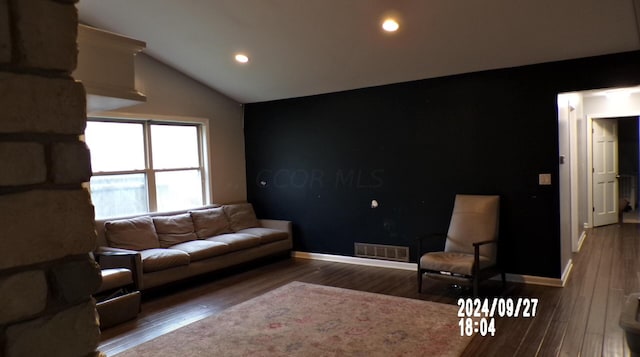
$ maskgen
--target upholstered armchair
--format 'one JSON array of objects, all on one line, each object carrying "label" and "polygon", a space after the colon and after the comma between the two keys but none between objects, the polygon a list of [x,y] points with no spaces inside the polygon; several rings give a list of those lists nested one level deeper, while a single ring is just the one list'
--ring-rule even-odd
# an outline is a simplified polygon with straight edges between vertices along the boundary
[{"label": "upholstered armchair", "polygon": [[423,241],[431,236],[419,237],[418,266],[418,290],[422,293],[422,285],[424,276],[452,280],[456,282],[469,283],[473,286],[473,297],[477,296],[479,281],[501,274],[503,287],[505,283],[505,273],[499,267],[497,263],[497,250],[499,219],[499,196],[475,195],[456,195],[448,231],[446,235],[444,251],[423,253]]}]

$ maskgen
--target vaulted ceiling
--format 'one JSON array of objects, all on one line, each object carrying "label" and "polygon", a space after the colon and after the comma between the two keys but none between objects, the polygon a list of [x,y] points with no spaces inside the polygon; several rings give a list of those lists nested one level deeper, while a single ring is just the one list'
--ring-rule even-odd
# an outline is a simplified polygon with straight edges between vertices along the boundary
[{"label": "vaulted ceiling", "polygon": [[[81,22],[147,42],[146,53],[241,103],[255,102],[303,96],[455,74],[635,50],[640,49],[640,33],[638,19],[640,0],[274,0],[80,0],[78,5]],[[401,26],[395,33],[385,33],[381,28],[382,20],[389,16],[396,18]],[[233,56],[241,51],[249,57],[249,63],[238,64]]]}]

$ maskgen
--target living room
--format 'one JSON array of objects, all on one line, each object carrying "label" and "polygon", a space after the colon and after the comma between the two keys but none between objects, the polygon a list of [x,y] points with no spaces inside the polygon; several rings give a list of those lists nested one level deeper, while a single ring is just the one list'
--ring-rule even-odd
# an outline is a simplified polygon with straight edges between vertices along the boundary
[{"label": "living room", "polygon": [[[298,95],[264,100],[243,100],[223,92],[168,65],[168,59],[154,58],[155,44],[152,40],[106,23],[126,16],[97,11],[83,15],[83,7],[114,6],[82,1],[77,4],[82,22],[147,42],[148,49],[135,56],[135,87],[146,96],[146,102],[123,108],[89,113],[89,120],[122,119],[193,122],[204,119],[209,146],[204,157],[207,163],[203,205],[209,203],[251,202],[257,217],[293,221],[293,260],[221,276],[216,282],[200,281],[187,287],[187,291],[145,300],[137,322],[129,322],[102,332],[112,342],[132,331],[157,336],[234,305],[230,303],[215,304],[211,301],[220,298],[239,303],[275,289],[280,281],[298,280],[349,288],[454,304],[458,292],[436,282],[422,296],[415,293],[415,271],[392,272],[299,258],[346,260],[355,255],[354,243],[363,243],[407,247],[410,253],[406,267],[417,261],[415,237],[423,233],[447,231],[456,193],[501,195],[500,260],[508,275],[508,294],[515,296],[539,296],[562,302],[566,293],[550,292],[536,284],[560,287],[571,281],[571,266],[584,262],[562,235],[561,197],[559,156],[561,141],[558,136],[558,93],[609,88],[634,87],[640,84],[638,17],[630,16],[632,27],[608,25],[624,34],[615,45],[608,34],[598,38],[602,47],[543,60],[523,60],[521,64],[464,70],[446,75],[426,76],[328,91],[302,92]],[[621,1],[614,6],[605,6],[611,13],[594,15],[600,7],[594,3],[587,13],[601,20],[616,18],[619,9],[633,10],[637,1]],[[245,65],[231,64],[230,74],[245,78],[252,66],[259,67],[259,56]],[[494,281],[487,282],[483,296],[506,295]],[[348,281],[366,281],[370,275],[381,279],[362,286]],[[170,319],[170,313],[184,313],[181,323]],[[615,252],[603,253],[596,249],[607,261],[614,261]],[[551,176],[551,185],[541,184],[540,174]],[[272,272],[276,278],[259,283],[268,277],[261,271]],[[580,275],[594,276],[586,266]],[[200,293],[208,295],[211,300],[197,300]],[[162,318],[174,322],[162,327]],[[500,325],[498,331],[508,330],[510,325]],[[586,241],[603,234],[595,231]],[[270,93],[270,87],[261,86],[263,93]],[[197,304],[209,305],[207,311]]]}]

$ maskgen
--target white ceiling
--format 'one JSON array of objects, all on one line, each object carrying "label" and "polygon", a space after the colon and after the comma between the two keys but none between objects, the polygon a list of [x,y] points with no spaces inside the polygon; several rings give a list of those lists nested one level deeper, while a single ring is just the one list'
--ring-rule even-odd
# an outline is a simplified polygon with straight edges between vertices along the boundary
[{"label": "white ceiling", "polygon": [[[242,103],[247,103],[317,94],[468,72],[620,52],[640,49],[640,34],[633,2],[640,8],[640,0],[244,0],[80,0],[78,5],[81,22],[147,42],[146,53]],[[380,22],[388,14],[394,14],[400,21],[400,30],[392,35],[381,32]],[[238,50],[250,55],[250,63],[243,65],[236,64],[233,57]]]}]

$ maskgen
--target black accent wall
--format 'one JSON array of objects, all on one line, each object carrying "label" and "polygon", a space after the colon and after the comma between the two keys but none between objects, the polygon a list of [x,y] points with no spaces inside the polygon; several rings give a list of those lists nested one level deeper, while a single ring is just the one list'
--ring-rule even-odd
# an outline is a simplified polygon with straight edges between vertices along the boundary
[{"label": "black accent wall", "polygon": [[[497,194],[501,195],[500,261],[510,273],[560,278],[557,93],[569,91],[640,84],[640,51],[627,53],[459,75],[293,99],[249,104],[245,108],[245,134],[248,201],[253,203],[259,217],[292,220],[294,225],[294,250],[353,256],[353,242],[362,242],[409,246],[415,262],[416,236],[425,233],[446,232],[456,193],[477,194]],[[551,173],[553,185],[538,186],[538,173]],[[371,209],[374,198],[380,205]],[[442,242],[433,242],[433,248],[439,247]]]}]

